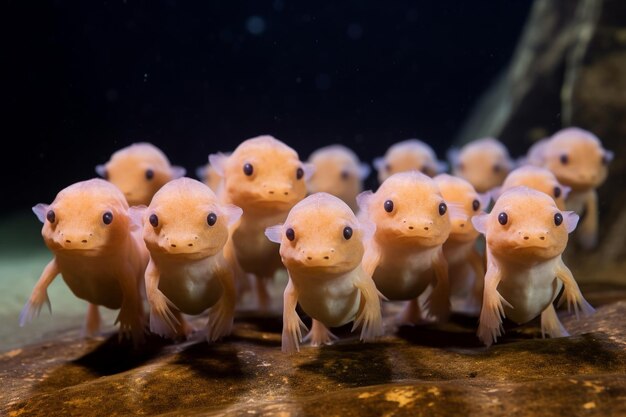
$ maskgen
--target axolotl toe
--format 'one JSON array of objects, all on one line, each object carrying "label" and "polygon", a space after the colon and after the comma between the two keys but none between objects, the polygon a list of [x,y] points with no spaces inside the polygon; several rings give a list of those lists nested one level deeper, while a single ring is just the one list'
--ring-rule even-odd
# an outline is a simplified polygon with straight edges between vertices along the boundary
[{"label": "axolotl toe", "polygon": [[198,315],[209,309],[207,336],[208,341],[213,341],[229,334],[232,330],[236,297],[233,265],[225,259],[223,249],[229,238],[229,228],[240,218],[242,210],[234,205],[220,203],[211,189],[201,182],[188,178],[181,178],[169,182],[156,193],[150,205],[142,213],[144,227],[143,237],[150,254],[150,261],[145,274],[146,292],[150,308],[150,329],[161,336],[173,338],[187,335],[192,330],[181,314]]},{"label": "axolotl toe", "polygon": [[50,205],[39,204],[32,208],[39,220],[43,222],[42,234],[45,244],[55,256],[44,270],[20,316],[20,324],[24,325],[38,314],[44,303],[50,305],[46,290],[59,273],[68,287],[77,297],[90,303],[86,323],[86,330],[89,334],[98,332],[100,321],[97,305],[120,310],[117,320],[120,324],[119,335],[130,335],[136,344],[144,338],[144,319],[141,295],[144,273],[148,260],[148,254],[140,234],[140,226],[133,223],[126,200],[120,190],[110,183],[101,179],[94,179],[75,183],[60,191]]},{"label": "axolotl toe", "polygon": [[571,272],[562,260],[562,254],[568,242],[568,234],[574,230],[578,221],[578,215],[573,212],[559,210],[551,196],[524,186],[510,188],[499,197],[490,213],[473,217],[472,221],[476,229],[485,235],[487,248],[487,266],[482,307],[477,335],[483,343],[488,346],[497,341],[497,337],[503,335],[502,318],[506,317],[519,324],[526,323],[541,315],[542,334],[553,337],[566,336],[567,332],[558,319],[553,303],[562,288],[564,289],[563,300],[577,313],[589,314],[594,311],[584,298]]},{"label": "axolotl toe", "polygon": [[126,198],[129,205],[148,205],[153,195],[166,183],[171,180],[185,175],[185,168],[171,165],[165,154],[158,147],[146,142],[132,144],[127,147],[120,149],[113,153],[109,161],[103,165],[96,165],[96,172],[103,178],[111,182],[121,190]]},{"label": "axolotl toe", "polygon": [[267,237],[273,242],[280,243],[280,256],[289,274],[289,281],[284,293],[282,351],[289,352],[297,351],[302,340],[302,329],[306,329],[295,310],[298,302],[303,311],[313,319],[312,328],[306,339],[310,339],[312,345],[328,344],[337,338],[327,329],[354,321],[353,329],[362,326],[361,340],[369,341],[383,334],[379,293],[370,275],[365,272],[361,264],[364,251],[363,242],[371,237],[373,225],[359,221],[349,207],[341,199],[326,193],[316,193],[307,197],[292,208],[284,224],[271,227],[266,230]]}]

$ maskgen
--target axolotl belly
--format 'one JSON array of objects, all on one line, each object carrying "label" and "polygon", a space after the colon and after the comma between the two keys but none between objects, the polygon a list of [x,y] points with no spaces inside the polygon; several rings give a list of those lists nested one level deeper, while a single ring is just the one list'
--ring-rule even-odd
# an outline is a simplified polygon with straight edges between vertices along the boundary
[{"label": "axolotl belly", "polygon": [[500,282],[497,288],[502,297],[512,305],[513,309],[505,305],[506,317],[519,324],[526,323],[541,314],[556,298],[562,288],[562,283],[556,277],[556,270],[559,260],[552,259],[531,267],[518,270],[509,267],[504,269],[502,273],[506,278]]},{"label": "axolotl belly", "polygon": [[312,317],[322,322],[331,327],[335,327],[343,325],[353,320],[357,313],[360,302],[360,292],[355,286],[356,275],[359,271],[351,271],[350,273],[341,275],[334,278],[321,281],[306,279],[297,279],[299,290],[299,296],[298,300],[304,310]]},{"label": "axolotl belly", "polygon": [[391,259],[387,259],[383,256],[379,265],[373,275],[374,282],[381,293],[391,300],[406,300],[416,298],[423,293],[426,288],[434,280],[434,272],[431,264],[431,260],[438,248],[429,248],[429,249],[401,257],[396,254]]}]

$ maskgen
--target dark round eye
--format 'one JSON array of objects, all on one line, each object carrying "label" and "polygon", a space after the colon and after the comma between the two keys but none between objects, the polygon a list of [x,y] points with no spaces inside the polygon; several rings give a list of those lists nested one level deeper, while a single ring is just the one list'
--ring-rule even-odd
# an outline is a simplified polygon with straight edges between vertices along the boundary
[{"label": "dark round eye", "polygon": [[562,192],[561,188],[557,186],[555,186],[554,189],[554,196],[555,198],[559,198],[561,196]]},{"label": "dark round eye", "polygon": [[113,214],[110,212],[108,211],[104,213],[102,218],[105,225],[110,225],[113,220]]},{"label": "dark round eye", "polygon": [[502,225],[506,225],[508,221],[508,216],[506,213],[502,212],[498,215],[498,222]]},{"label": "dark round eye", "polygon": [[493,169],[494,174],[495,173],[497,173],[501,172],[502,168],[499,164],[495,164],[492,169]]},{"label": "dark round eye", "polygon": [[154,171],[151,169],[147,169],[145,173],[145,176],[147,180],[152,180],[154,177]]},{"label": "dark round eye", "polygon": [[217,220],[217,215],[214,213],[212,212],[208,214],[207,219],[207,224],[210,226],[212,226],[216,224]]},{"label": "dark round eye", "polygon": [[480,207],[480,203],[476,198],[472,203],[472,207],[474,211],[478,211]]},{"label": "dark round eye", "polygon": [[556,213],[554,216],[554,222],[556,226],[557,226],[561,225],[563,221],[563,217],[561,213]]},{"label": "dark round eye", "polygon": [[293,229],[292,228],[288,228],[285,232],[285,234],[287,238],[289,241],[293,241],[295,238],[295,233]]},{"label": "dark round eye", "polygon": [[446,204],[442,202],[439,206],[438,208],[440,216],[445,214],[447,210],[447,206]]},{"label": "dark round eye", "polygon": [[352,237],[353,233],[353,229],[351,227],[347,226],[343,229],[343,235],[344,239],[348,240]]},{"label": "dark round eye", "polygon": [[392,212],[394,208],[394,204],[392,200],[386,200],[384,203],[384,207],[385,211],[390,213]]},{"label": "dark round eye", "polygon": [[243,167],[243,171],[246,176],[251,176],[253,173],[253,167],[250,163],[246,163]]},{"label": "dark round eye", "polygon": [[296,169],[296,178],[299,180],[303,178],[304,174],[304,170],[300,167]]},{"label": "dark round eye", "polygon": [[565,165],[568,164],[569,160],[568,156],[566,154],[562,154],[560,157],[560,160],[561,164]]},{"label": "dark round eye", "polygon": [[152,226],[156,228],[157,227],[159,223],[158,216],[155,214],[151,214],[149,218],[149,221]]},{"label": "dark round eye", "polygon": [[54,223],[56,218],[55,213],[53,210],[49,210],[46,215],[47,220],[51,223]]},{"label": "dark round eye", "polygon": [[342,180],[346,180],[350,178],[350,173],[346,170],[342,170],[340,176]]}]

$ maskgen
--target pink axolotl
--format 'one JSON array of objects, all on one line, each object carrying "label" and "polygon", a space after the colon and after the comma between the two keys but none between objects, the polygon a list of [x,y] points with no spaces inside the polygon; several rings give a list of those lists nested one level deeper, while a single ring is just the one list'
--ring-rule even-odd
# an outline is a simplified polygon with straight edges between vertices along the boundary
[{"label": "pink axolotl", "polygon": [[150,305],[150,327],[153,332],[164,337],[174,338],[188,335],[192,330],[181,314],[198,315],[209,309],[206,338],[211,342],[229,334],[232,330],[236,299],[235,283],[233,266],[224,257],[223,249],[229,237],[229,227],[240,218],[242,210],[236,206],[220,203],[211,189],[201,182],[188,178],[180,178],[167,183],[155,194],[149,206],[143,211],[143,237],[150,254],[150,260],[145,275],[147,299]]},{"label": "pink axolotl", "polygon": [[129,205],[148,205],[152,197],[163,185],[171,180],[185,175],[185,168],[171,165],[168,159],[162,151],[150,143],[136,143],[114,152],[107,164],[96,166],[96,172],[119,188],[123,193]]},{"label": "pink axolotl", "polygon": [[565,210],[566,199],[571,189],[567,186],[560,184],[552,172],[545,168],[528,165],[524,165],[511,171],[506,178],[501,187],[496,187],[491,192],[492,196],[496,201],[500,194],[511,188],[518,186],[525,186],[545,193],[553,197],[557,206],[561,210]]},{"label": "pink axolotl", "polygon": [[590,249],[597,245],[598,235],[598,206],[596,189],[606,180],[608,173],[608,166],[614,156],[612,152],[603,148],[599,139],[590,132],[578,128],[570,127],[559,131],[549,138],[539,142],[529,149],[527,160],[529,164],[545,167],[553,173],[561,184],[570,187],[571,191],[566,200],[566,207],[582,215],[582,221],[576,233],[578,240],[582,247]]},{"label": "pink axolotl", "polygon": [[209,156],[210,163],[224,179],[222,194],[222,201],[242,207],[243,213],[240,222],[234,231],[227,250],[231,251],[243,271],[256,276],[256,288],[260,310],[266,310],[270,307],[271,299],[265,282],[272,278],[278,269],[283,267],[276,245],[266,239],[264,233],[266,228],[283,222],[292,207],[306,196],[306,181],[312,173],[312,167],[300,161],[297,152],[284,143],[271,136],[265,135],[243,141],[231,155],[213,154]]},{"label": "pink axolotl", "polygon": [[472,314],[479,313],[481,305],[485,270],[484,263],[484,257],[478,250],[476,242],[479,234],[474,228],[471,222],[473,216],[483,213],[487,208],[490,202],[490,194],[478,194],[471,184],[464,179],[446,174],[440,174],[433,178],[447,204],[455,205],[463,213],[452,220],[450,234],[443,246],[443,252],[448,264],[452,306],[454,310]]},{"label": "pink axolotl", "polygon": [[417,298],[432,284],[433,289],[427,301],[428,313],[439,320],[444,320],[448,317],[450,308],[450,292],[448,276],[448,265],[443,252],[443,244],[448,238],[451,228],[451,217],[446,203],[433,179],[417,171],[410,171],[392,175],[382,183],[376,192],[367,191],[359,195],[360,218],[368,220],[376,225],[375,235],[367,243],[363,262],[365,271],[372,275],[378,289],[389,301],[409,301],[405,310],[399,318],[400,322],[414,324],[421,322],[423,318]]},{"label": "pink axolotl", "polygon": [[353,330],[362,324],[361,340],[369,341],[383,334],[379,294],[371,277],[364,270],[361,264],[364,251],[363,241],[371,237],[374,228],[372,224],[359,222],[351,209],[340,199],[327,193],[316,193],[307,197],[292,208],[284,224],[271,227],[266,230],[267,237],[273,242],[280,243],[280,255],[289,275],[289,281],[284,293],[282,351],[289,352],[299,351],[299,344],[302,340],[301,328],[306,329],[296,311],[297,303],[313,319],[311,332],[305,337],[315,346],[328,344],[337,339],[327,328],[339,326],[354,321]]},{"label": "pink axolotl", "polygon": [[379,157],[374,159],[373,164],[378,173],[378,180],[381,183],[390,176],[396,173],[414,170],[420,171],[431,177],[446,171],[448,167],[447,163],[438,160],[434,150],[426,143],[417,139],[409,139],[394,144],[387,150],[384,157]]},{"label": "pink axolotl", "polygon": [[453,148],[448,151],[448,158],[452,166],[452,173],[456,176],[463,178],[470,182],[477,192],[484,193],[502,184],[508,174],[514,168],[514,163],[511,158],[506,147],[500,142],[493,138],[483,138],[469,142],[460,149]]},{"label": "pink axolotl", "polygon": [[87,334],[94,334],[100,327],[99,305],[120,310],[116,323],[120,323],[119,336],[130,335],[136,344],[144,339],[144,318],[141,294],[144,273],[148,260],[148,254],[140,235],[140,227],[132,222],[127,202],[119,189],[110,183],[101,179],[93,179],[73,184],[60,191],[50,205],[40,204],[33,207],[33,211],[43,223],[42,234],[45,244],[54,255],[53,260],[46,266],[20,316],[20,324],[24,325],[38,315],[44,303],[50,307],[47,289],[57,275],[61,274],[66,284],[77,297],[90,303],[88,310],[85,328]]},{"label": "pink axolotl", "polygon": [[544,336],[559,337],[569,335],[558,319],[553,303],[562,288],[564,288],[563,300],[567,301],[569,309],[573,308],[578,316],[579,310],[590,315],[594,310],[584,299],[572,274],[562,260],[562,254],[568,242],[568,234],[574,230],[578,221],[578,215],[573,212],[559,210],[551,196],[524,186],[510,188],[500,196],[489,214],[482,214],[472,218],[473,226],[486,237],[487,268],[485,279],[482,307],[477,335],[485,345],[490,346],[503,333],[502,320],[505,316],[519,324],[527,323],[541,314],[541,328]]},{"label": "pink axolotl", "polygon": [[363,181],[370,175],[370,169],[368,165],[361,162],[355,153],[348,148],[342,145],[331,145],[316,150],[310,156],[308,161],[314,168],[314,173],[307,183],[309,193],[324,192],[334,195],[338,197],[348,204],[353,211],[357,211],[356,197],[362,191],[363,185]]}]

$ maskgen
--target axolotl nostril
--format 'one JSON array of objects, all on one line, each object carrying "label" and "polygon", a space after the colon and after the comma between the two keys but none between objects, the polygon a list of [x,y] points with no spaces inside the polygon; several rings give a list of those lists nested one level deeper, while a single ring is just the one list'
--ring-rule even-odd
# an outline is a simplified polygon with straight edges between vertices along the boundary
[{"label": "axolotl nostril", "polygon": [[377,287],[386,298],[393,301],[409,301],[399,321],[414,324],[423,320],[417,298],[432,284],[433,289],[427,301],[428,313],[441,321],[448,317],[450,309],[448,270],[448,264],[444,256],[442,246],[448,238],[451,228],[451,217],[464,216],[462,212],[452,205],[448,206],[433,179],[417,171],[396,173],[384,181],[375,193],[368,191],[359,195],[360,218],[366,219],[376,225],[374,237],[367,242],[364,263],[365,270],[372,275]]},{"label": "axolotl nostril", "polygon": [[267,237],[273,242],[280,243],[280,256],[289,274],[289,281],[284,292],[282,351],[289,352],[299,350],[299,344],[302,340],[301,328],[305,328],[296,311],[297,303],[313,320],[311,332],[305,337],[314,345],[328,344],[337,338],[327,329],[354,321],[353,330],[362,324],[361,339],[367,342],[383,334],[379,294],[371,277],[364,270],[361,264],[364,251],[363,241],[371,237],[374,225],[358,221],[351,209],[341,199],[326,193],[316,193],[307,197],[292,208],[284,224],[271,227],[266,230]]},{"label": "axolotl nostril", "polygon": [[562,260],[562,254],[568,242],[568,234],[574,230],[578,221],[578,215],[573,212],[559,210],[551,196],[524,186],[510,188],[499,197],[490,213],[473,217],[472,221],[476,229],[485,235],[486,241],[487,265],[482,307],[477,335],[483,343],[488,346],[495,342],[502,333],[502,317],[506,317],[521,325],[541,315],[542,334],[554,337],[564,336],[568,334],[559,321],[553,303],[562,288],[564,288],[563,298],[577,314],[579,310],[590,315],[594,310],[584,299],[572,274]]},{"label": "axolotl nostril", "polygon": [[[255,275],[258,301],[261,310],[267,310],[270,306],[271,301],[266,283],[282,265],[277,247],[266,239],[264,232],[266,228],[283,222],[291,208],[306,196],[306,181],[312,173],[312,167],[300,161],[297,152],[284,143],[271,136],[264,135],[243,141],[230,155],[220,154],[212,154],[209,158],[211,164],[224,180],[220,196],[224,202],[234,204],[243,209],[243,214],[229,242],[227,250],[232,251],[243,272]],[[245,278],[239,276],[238,283],[245,282]],[[245,284],[240,284],[243,289]]]},{"label": "axolotl nostril", "polygon": [[181,314],[198,315],[209,309],[206,338],[211,342],[229,334],[232,329],[236,299],[234,267],[224,256],[223,249],[229,238],[229,228],[240,218],[242,210],[236,206],[220,203],[211,189],[201,182],[188,178],[181,178],[169,182],[158,191],[147,208],[139,210],[144,226],[143,237],[151,256],[145,275],[146,293],[150,307],[150,329],[161,336],[172,338],[188,335],[192,330]]},{"label": "axolotl nostril", "polygon": [[119,188],[126,198],[129,205],[148,205],[153,195],[166,183],[171,180],[185,175],[185,168],[171,165],[168,159],[162,151],[155,146],[146,142],[140,142],[120,149],[113,153],[109,161],[105,165],[96,165],[96,171],[100,176],[109,181]]},{"label": "axolotl nostril", "polygon": [[45,244],[55,257],[45,268],[20,316],[20,324],[23,325],[38,315],[43,304],[51,305],[47,295],[47,288],[59,273],[74,295],[90,303],[85,326],[86,334],[95,334],[100,328],[99,305],[120,310],[117,320],[120,324],[119,336],[130,335],[136,344],[144,339],[144,319],[141,296],[144,272],[148,261],[148,253],[140,235],[140,226],[132,222],[127,202],[118,188],[103,179],[94,179],[73,184],[60,191],[50,205],[38,204],[32,209],[43,223],[42,234]]}]

